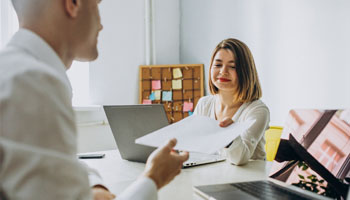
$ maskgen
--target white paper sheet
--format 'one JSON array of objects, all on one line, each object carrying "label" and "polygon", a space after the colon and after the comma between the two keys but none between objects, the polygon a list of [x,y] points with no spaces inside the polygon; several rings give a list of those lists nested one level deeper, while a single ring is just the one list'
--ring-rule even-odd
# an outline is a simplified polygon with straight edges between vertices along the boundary
[{"label": "white paper sheet", "polygon": [[149,146],[158,147],[162,145],[170,139],[175,138],[177,139],[177,144],[175,149],[180,150],[210,154],[212,154],[223,148],[229,144],[237,137],[249,128],[255,121],[238,122],[234,123],[229,126],[224,128],[220,127],[217,121],[208,117],[204,116],[193,115],[182,120],[176,123],[170,125],[139,138],[135,139],[135,143]]}]

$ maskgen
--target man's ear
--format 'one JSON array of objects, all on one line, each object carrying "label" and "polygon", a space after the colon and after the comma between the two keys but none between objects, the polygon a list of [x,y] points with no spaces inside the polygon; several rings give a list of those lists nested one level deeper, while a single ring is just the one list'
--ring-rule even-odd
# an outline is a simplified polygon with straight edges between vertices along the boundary
[{"label": "man's ear", "polygon": [[64,4],[65,10],[68,16],[72,18],[76,18],[78,14],[79,10],[81,6],[81,0],[64,0]]}]

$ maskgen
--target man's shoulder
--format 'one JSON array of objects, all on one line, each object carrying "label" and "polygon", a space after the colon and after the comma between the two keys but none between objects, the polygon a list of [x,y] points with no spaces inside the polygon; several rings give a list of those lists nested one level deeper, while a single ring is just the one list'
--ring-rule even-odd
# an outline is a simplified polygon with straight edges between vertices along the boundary
[{"label": "man's shoulder", "polygon": [[26,84],[34,83],[37,81],[41,81],[45,80],[45,77],[50,79],[56,77],[55,72],[45,65],[46,64],[37,59],[26,52],[22,50],[18,49],[14,47],[7,47],[0,52],[0,78],[1,76],[0,82],[5,83],[9,83],[20,80],[24,82],[25,81],[30,81]]},{"label": "man's shoulder", "polygon": [[35,60],[34,57],[30,56],[30,54],[23,49],[13,46],[8,45],[0,51],[0,59],[1,57],[0,63],[3,64],[15,62],[20,62],[25,63],[29,61],[27,60]]}]

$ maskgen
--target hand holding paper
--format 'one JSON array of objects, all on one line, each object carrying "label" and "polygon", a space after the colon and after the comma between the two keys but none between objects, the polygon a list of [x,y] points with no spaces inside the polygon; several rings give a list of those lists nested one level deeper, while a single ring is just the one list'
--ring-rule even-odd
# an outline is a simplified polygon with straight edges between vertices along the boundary
[{"label": "hand holding paper", "polygon": [[233,141],[237,137],[242,133],[246,131],[255,121],[237,122],[225,128],[220,127],[217,121],[208,117],[202,116],[194,115],[186,118],[178,122],[165,127],[140,138],[136,139],[136,144],[141,144],[149,146],[158,147],[162,145],[166,141],[173,138],[176,138],[178,142],[176,148],[178,150],[183,150],[191,152],[197,152],[201,153],[212,154],[223,148]]}]

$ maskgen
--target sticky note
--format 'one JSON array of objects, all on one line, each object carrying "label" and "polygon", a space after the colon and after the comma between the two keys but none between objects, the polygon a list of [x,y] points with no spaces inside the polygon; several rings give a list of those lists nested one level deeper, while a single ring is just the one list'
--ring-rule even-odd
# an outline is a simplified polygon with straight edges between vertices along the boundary
[{"label": "sticky note", "polygon": [[186,112],[194,110],[193,109],[193,103],[191,102],[184,102],[183,108],[183,112]]},{"label": "sticky note", "polygon": [[152,92],[149,97],[149,98],[151,101],[155,100],[155,94],[156,93]]},{"label": "sticky note", "polygon": [[188,112],[189,116],[193,115],[193,112],[190,111]]},{"label": "sticky note", "polygon": [[163,91],[162,94],[162,100],[165,101],[172,101],[172,91]]},{"label": "sticky note", "polygon": [[143,104],[152,104],[152,100],[146,99],[144,99],[142,103]]},{"label": "sticky note", "polygon": [[181,79],[179,80],[172,80],[172,89],[182,89],[182,80]]},{"label": "sticky note", "polygon": [[161,81],[159,80],[152,80],[152,90],[157,90],[161,89]]},{"label": "sticky note", "polygon": [[177,79],[175,78],[181,78],[182,77],[182,73],[180,68],[177,68],[173,69],[173,78]]},{"label": "sticky note", "polygon": [[155,96],[155,100],[160,100],[161,98],[161,90],[157,90],[154,92]]}]

